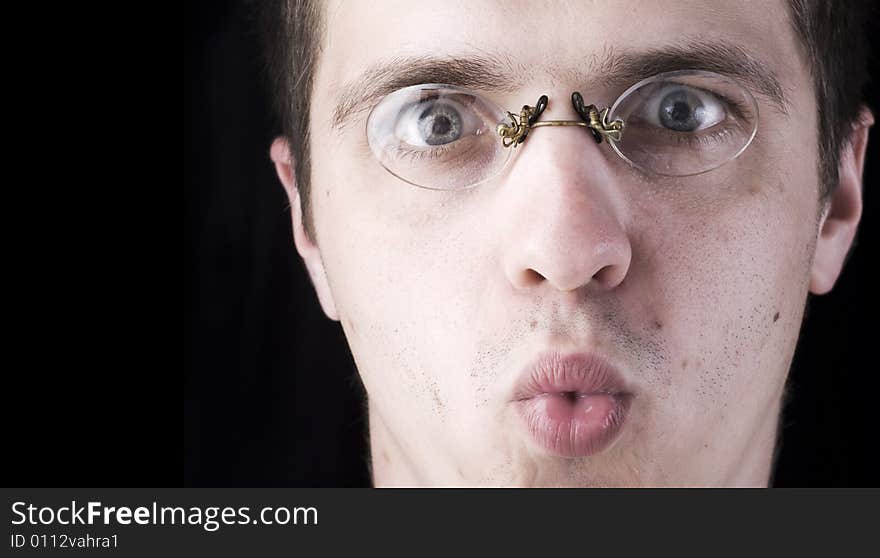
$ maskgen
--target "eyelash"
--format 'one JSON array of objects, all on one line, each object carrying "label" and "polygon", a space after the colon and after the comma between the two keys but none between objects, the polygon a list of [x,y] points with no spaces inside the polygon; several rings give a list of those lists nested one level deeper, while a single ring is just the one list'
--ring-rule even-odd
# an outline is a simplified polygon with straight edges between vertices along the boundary
[{"label": "eyelash", "polygon": [[706,130],[699,132],[681,132],[662,129],[655,129],[654,134],[663,135],[674,141],[679,145],[685,144],[689,146],[696,147],[700,146],[704,147],[717,142],[723,141],[732,134],[730,127],[720,124],[712,128],[720,128],[714,131]]},{"label": "eyelash", "polygon": [[399,155],[403,158],[415,161],[420,160],[434,160],[439,159],[446,155],[452,150],[456,142],[436,146],[429,149],[415,149],[406,147],[403,145],[394,145],[394,154]]}]

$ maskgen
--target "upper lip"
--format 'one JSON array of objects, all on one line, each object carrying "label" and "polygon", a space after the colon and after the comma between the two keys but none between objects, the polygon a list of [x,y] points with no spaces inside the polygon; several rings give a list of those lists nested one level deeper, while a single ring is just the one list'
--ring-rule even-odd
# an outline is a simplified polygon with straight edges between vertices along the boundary
[{"label": "upper lip", "polygon": [[566,393],[576,395],[601,394],[620,395],[629,395],[630,391],[618,370],[606,359],[598,354],[585,352],[564,354],[556,351],[549,351],[540,354],[533,362],[524,368],[515,386],[513,399],[521,401],[547,394],[555,394]]}]

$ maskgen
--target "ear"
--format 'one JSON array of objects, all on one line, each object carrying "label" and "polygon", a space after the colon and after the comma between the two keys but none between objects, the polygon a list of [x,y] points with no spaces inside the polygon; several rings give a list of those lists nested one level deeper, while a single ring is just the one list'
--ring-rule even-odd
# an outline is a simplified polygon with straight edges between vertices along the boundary
[{"label": "ear", "polygon": [[339,321],[338,312],[328,282],[323,262],[316,242],[306,233],[303,222],[302,206],[294,172],[294,163],[286,139],[279,137],[273,141],[270,152],[271,158],[274,163],[278,176],[286,191],[290,202],[292,219],[293,236],[296,248],[304,262],[324,312],[331,320]]},{"label": "ear", "polygon": [[809,291],[814,294],[823,295],[831,290],[840,274],[853,242],[862,213],[862,176],[869,130],[875,121],[868,107],[863,107],[852,128],[849,139],[842,147],[839,164],[839,184],[826,203],[824,214],[820,224],[814,259],[811,269]]}]

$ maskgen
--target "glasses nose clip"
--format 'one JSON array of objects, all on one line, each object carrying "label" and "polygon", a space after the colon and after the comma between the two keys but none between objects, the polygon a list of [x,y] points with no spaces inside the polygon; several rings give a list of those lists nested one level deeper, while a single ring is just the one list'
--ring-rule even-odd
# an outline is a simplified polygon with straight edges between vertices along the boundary
[{"label": "glasses nose clip", "polygon": [[510,122],[498,124],[496,131],[501,138],[504,147],[515,147],[524,142],[529,132],[533,128],[544,126],[579,126],[589,128],[597,144],[601,143],[604,137],[611,141],[621,141],[624,124],[619,118],[609,123],[608,116],[611,108],[605,107],[601,111],[594,105],[585,105],[582,95],[577,91],[572,93],[571,99],[573,107],[582,119],[578,121],[567,121],[559,120],[537,121],[548,105],[548,98],[545,94],[539,98],[535,108],[525,104],[520,111],[519,119],[513,112],[507,111]]}]

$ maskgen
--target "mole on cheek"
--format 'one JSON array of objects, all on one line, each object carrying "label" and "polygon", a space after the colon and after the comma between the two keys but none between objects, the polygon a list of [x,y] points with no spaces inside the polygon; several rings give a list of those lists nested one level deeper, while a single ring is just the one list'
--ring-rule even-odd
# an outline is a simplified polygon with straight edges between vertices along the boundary
[{"label": "mole on cheek", "polygon": [[773,318],[773,322],[775,323],[779,318],[780,314],[779,312],[776,312]]}]

